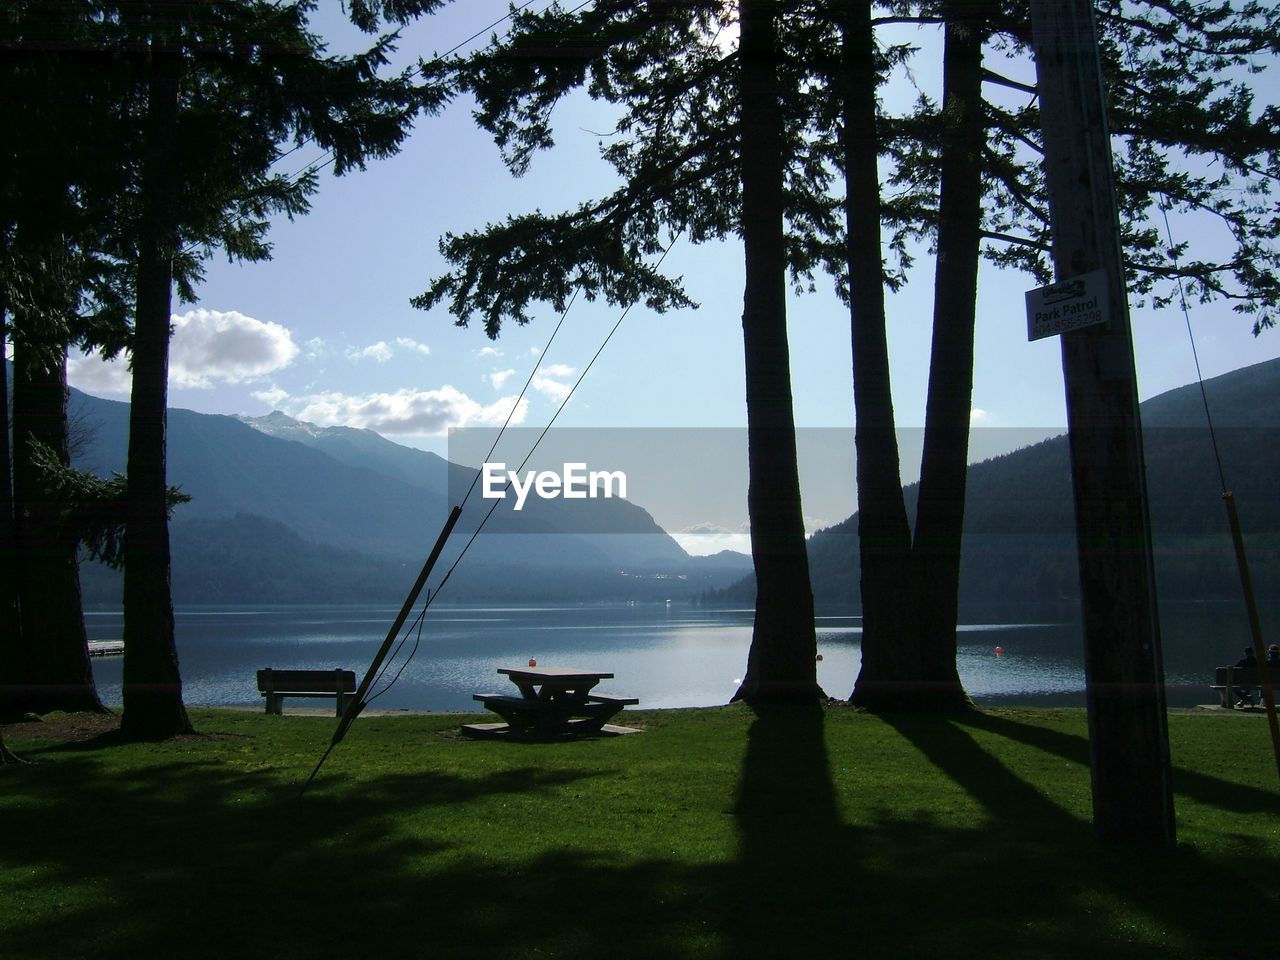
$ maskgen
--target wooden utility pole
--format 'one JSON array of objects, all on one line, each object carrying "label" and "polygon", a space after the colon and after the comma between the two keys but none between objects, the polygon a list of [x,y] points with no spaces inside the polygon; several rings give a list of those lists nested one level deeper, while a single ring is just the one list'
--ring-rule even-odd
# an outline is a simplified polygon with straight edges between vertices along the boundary
[{"label": "wooden utility pole", "polygon": [[1084,621],[1085,662],[1095,832],[1104,843],[1168,850],[1175,842],[1164,681],[1134,362],[1100,65],[1091,0],[1032,0],[1031,6],[1056,278],[1081,284],[1091,275],[1102,303],[1083,303],[1101,311],[1098,324],[1063,333],[1061,344],[1067,404]]}]

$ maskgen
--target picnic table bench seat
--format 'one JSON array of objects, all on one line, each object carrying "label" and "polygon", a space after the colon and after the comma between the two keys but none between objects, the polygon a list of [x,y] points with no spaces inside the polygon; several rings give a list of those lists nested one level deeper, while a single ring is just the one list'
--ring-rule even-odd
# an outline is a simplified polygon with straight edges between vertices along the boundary
[{"label": "picnic table bench seat", "polygon": [[[532,712],[545,708],[546,702],[538,699],[495,693],[478,693],[473,695],[473,699],[487,705],[494,703],[505,705],[517,709],[525,709]],[[638,698],[613,695],[592,693],[586,696],[586,703],[596,703],[620,706],[636,705],[640,702]]]},{"label": "picnic table bench seat", "polygon": [[[508,723],[538,725],[556,724],[584,728],[602,724],[612,717],[624,706],[639,704],[639,698],[600,694],[588,694],[584,702],[558,702],[526,697],[491,693],[473,694],[473,699],[482,703],[489,709],[503,717]],[[579,716],[580,721],[570,720]]]},{"label": "picnic table bench seat", "polygon": [[592,693],[587,696],[587,703],[597,703],[610,704],[619,706],[636,705],[640,703],[639,698],[619,696],[607,694],[600,694]]},{"label": "picnic table bench seat", "polygon": [[336,715],[341,717],[356,689],[355,673],[351,670],[282,670],[267,668],[257,671],[258,691],[266,698],[266,713],[278,715],[282,713],[282,701],[284,697],[327,698],[336,697]]}]

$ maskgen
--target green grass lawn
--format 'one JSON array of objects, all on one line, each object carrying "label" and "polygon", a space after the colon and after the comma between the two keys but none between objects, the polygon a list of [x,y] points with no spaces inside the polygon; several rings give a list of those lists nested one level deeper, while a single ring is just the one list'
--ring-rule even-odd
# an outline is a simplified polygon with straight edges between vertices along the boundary
[{"label": "green grass lawn", "polygon": [[752,710],[736,708],[626,713],[646,733],[625,738],[538,745],[466,740],[457,736],[458,716],[362,717],[304,797],[297,790],[330,740],[334,719],[194,710],[203,738],[158,744],[68,743],[9,736],[10,746],[34,764],[0,770],[0,958],[284,958],[795,957],[805,953],[856,957],[1015,958],[1277,957],[1280,953],[1280,794],[1265,723],[1256,717],[1171,716],[1180,845],[1171,855],[1149,856],[1101,849],[1092,838],[1085,719],[1081,711],[993,710],[964,719],[873,717],[844,708]]}]

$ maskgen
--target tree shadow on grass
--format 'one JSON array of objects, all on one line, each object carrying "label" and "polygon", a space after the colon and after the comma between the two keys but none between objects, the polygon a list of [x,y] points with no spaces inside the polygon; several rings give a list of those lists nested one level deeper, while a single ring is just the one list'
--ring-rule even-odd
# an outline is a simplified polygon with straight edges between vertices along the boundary
[{"label": "tree shadow on grass", "polygon": [[451,836],[451,808],[484,801],[544,799],[591,779],[596,773],[516,767],[473,778],[427,771],[370,778],[355,791],[321,783],[299,800],[296,785],[262,773],[235,773],[219,762],[162,763],[104,777],[95,759],[85,754],[35,768],[41,802],[2,808],[6,841],[0,848],[0,866],[8,877],[32,876],[58,902],[41,905],[36,918],[23,915],[21,896],[8,898],[11,915],[0,923],[0,955],[8,958],[181,956],[188,957],[447,956],[472,956],[487,934],[521,945],[517,924],[533,935],[551,936],[546,926],[562,915],[573,855],[547,855],[545,869],[525,871],[522,865],[462,856],[465,841]]},{"label": "tree shadow on grass", "polygon": [[[740,854],[726,879],[726,955],[756,957],[835,950],[901,957],[1242,957],[1266,956],[1267,935],[1225,931],[1217,910],[1234,906],[1252,913],[1259,898],[1240,892],[1237,875],[1192,852],[1157,861],[1104,850],[1094,843],[1090,824],[982,748],[963,726],[938,717],[880,717],[919,751],[922,761],[885,784],[882,803],[842,794],[833,779],[822,710],[777,708],[758,712],[750,731],[735,813]],[[946,794],[948,782],[961,788],[951,817],[910,801],[913,788],[932,798]],[[836,758],[841,765],[858,764],[856,752]],[[871,808],[875,814],[850,817],[846,811]],[[1209,917],[1197,916],[1200,906],[1210,907]],[[1259,928],[1275,935],[1273,922]]]},{"label": "tree shadow on grass", "polygon": [[[955,718],[955,722],[973,729],[984,731],[1027,745],[1081,765],[1087,770],[1090,762],[1088,738],[988,713],[975,711]],[[1175,762],[1172,768],[1172,778],[1175,792],[1219,808],[1241,814],[1276,812],[1275,793],[1221,779],[1180,766]],[[1207,719],[1203,722],[1228,722]]]},{"label": "tree shadow on grass", "polygon": [[[1012,843],[1008,820],[1050,819],[1060,834],[1081,829],[1026,785],[1011,794],[997,781],[978,786],[1002,822],[971,830],[946,825],[903,800],[898,782],[877,798],[848,798],[848,806],[877,811],[870,821],[849,822],[843,811],[847,803],[833,783],[822,709],[783,707],[759,711],[750,731],[736,810],[740,854],[729,882],[736,925],[730,932],[729,956],[778,956],[784,953],[840,950],[901,957],[1075,956],[1081,942],[1106,936],[1102,924],[1079,924],[1068,944],[1060,936],[1067,925],[1058,904],[1033,892],[1042,872],[1025,842],[1046,830],[1018,830],[1020,841]],[[952,772],[968,771],[974,760],[962,734],[946,735],[935,745],[938,722],[932,718],[896,726],[910,741],[943,758]],[[933,790],[929,775],[899,770],[900,780]],[[976,775],[990,777],[993,770],[976,770]],[[840,759],[856,765],[858,756]]]},{"label": "tree shadow on grass", "polygon": [[[1,801],[0,954],[8,960],[86,957],[120,960],[169,954],[186,958],[460,957],[767,958],[819,952],[904,957],[1249,957],[1250,934],[1222,941],[1213,926],[1179,914],[1220,907],[1225,873],[1202,858],[1176,858],[1155,868],[1113,863],[1093,848],[1087,825],[1008,770],[960,727],[934,718],[889,721],[922,757],[895,785],[832,776],[832,765],[859,764],[862,745],[854,735],[833,740],[820,708],[760,710],[750,722],[736,795],[726,783],[723,812],[663,806],[649,785],[625,781],[626,742],[601,743],[573,759],[574,768],[543,769],[530,751],[487,749],[450,773],[413,754],[414,771],[322,779],[299,803],[292,773],[246,769],[215,758],[174,759],[163,751],[121,772],[103,752],[69,751],[24,772],[24,791]],[[609,819],[679,842],[697,842],[679,816],[712,829],[728,815],[733,826],[700,857],[647,842],[628,854],[625,835],[599,832]],[[967,822],[936,806],[904,802],[915,788],[927,794],[954,780],[987,814]],[[1154,881],[1168,896],[1168,906],[1147,902],[1129,888]],[[1167,938],[1127,926],[1147,909]],[[851,793],[883,790],[883,803]]]},{"label": "tree shadow on grass", "polygon": [[[976,711],[921,730],[928,718],[889,718],[889,722],[1004,825],[1027,835],[1028,851],[1054,858],[1064,876],[1076,875],[1074,883],[1090,887],[1115,903],[1125,904],[1132,915],[1147,918],[1149,928],[1167,930],[1180,942],[1194,944],[1202,956],[1266,956],[1280,934],[1274,881],[1260,887],[1256,880],[1275,875],[1280,859],[1259,849],[1236,870],[1184,845],[1164,855],[1106,847],[1094,840],[1091,827],[1073,816],[1012,772],[973,739],[969,731],[987,731],[1080,765],[1086,786],[1089,748],[1087,738]],[[1202,802],[1233,811],[1275,811],[1274,798],[1261,791],[1176,767],[1173,776],[1179,792],[1192,794]]]}]

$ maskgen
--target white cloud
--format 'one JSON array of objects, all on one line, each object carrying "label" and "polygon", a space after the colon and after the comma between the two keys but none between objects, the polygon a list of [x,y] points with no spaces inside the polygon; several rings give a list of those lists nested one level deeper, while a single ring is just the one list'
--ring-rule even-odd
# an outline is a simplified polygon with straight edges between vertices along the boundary
[{"label": "white cloud", "polygon": [[563,402],[569,395],[572,389],[571,385],[563,382],[559,378],[568,378],[574,376],[575,368],[562,364],[553,364],[547,366],[539,367],[531,382],[532,387],[554,402]]},{"label": "white cloud", "polygon": [[492,346],[487,346],[480,349],[477,353],[477,357],[481,359],[495,358],[499,358],[503,356],[502,351]]},{"label": "white cloud", "polygon": [[832,521],[826,518],[807,515],[803,515],[803,522],[806,536],[810,536],[818,531],[834,525]]},{"label": "white cloud", "polygon": [[534,357],[540,357],[543,352],[543,348],[532,346],[529,351],[529,356]]},{"label": "white cloud", "polygon": [[750,534],[744,530],[745,524],[736,530],[708,521],[689,525],[680,531],[671,533],[672,538],[690,555],[699,556],[715,554],[725,550],[729,550],[747,554],[751,553]]},{"label": "white cloud", "polygon": [[389,342],[383,340],[362,348],[351,347],[346,350],[346,357],[353,362],[370,358],[380,364],[386,363],[392,359],[398,349],[411,351],[424,355],[430,355],[429,346],[407,337],[399,337]]},{"label": "white cloud", "polygon": [[251,394],[252,397],[265,403],[274,408],[279,406],[281,402],[289,397],[289,393],[282,389],[273,385],[273,387],[267,390],[256,391]]},{"label": "white cloud", "polygon": [[[199,309],[171,317],[174,330],[170,343],[169,382],[170,387],[206,389],[217,383],[238,383],[253,380],[289,366],[300,352],[288,329],[276,323],[260,321],[237,312]],[[72,355],[68,361],[68,378],[75,387],[94,394],[129,394],[131,386],[131,375],[123,358],[105,363],[96,356]]]},{"label": "white cloud", "polygon": [[568,385],[541,375],[535,375],[531,382],[533,388],[555,402],[563,402],[569,395],[571,387]]},{"label": "white cloud", "polygon": [[88,356],[71,354],[68,358],[68,381],[77,388],[92,395],[130,394],[131,389],[131,374],[124,360],[104,361],[95,355]]},{"label": "white cloud", "polygon": [[976,407],[971,409],[970,420],[971,427],[985,427],[993,425],[993,415],[988,411]]},{"label": "white cloud", "polygon": [[304,343],[307,352],[306,356],[308,360],[315,360],[325,355],[328,351],[326,342],[321,337],[313,337]]},{"label": "white cloud", "polygon": [[501,389],[504,385],[517,371],[513,369],[494,372],[488,375],[488,379],[491,385],[495,389]]},{"label": "white cloud", "polygon": [[[512,395],[484,406],[450,385],[446,385],[434,390],[418,391],[407,389],[394,392],[353,395],[331,392],[293,398],[287,405],[287,412],[296,418],[322,426],[341,425],[369,429],[386,434],[439,435],[453,427],[502,425],[517,400]],[[529,402],[521,400],[511,420],[512,424],[523,423]]]},{"label": "white cloud", "polygon": [[257,378],[289,366],[300,352],[288,329],[273,322],[263,322],[234,311],[224,312],[199,309],[172,318],[174,332],[170,345],[170,385],[176,387],[209,388],[216,382],[236,383]]},{"label": "white cloud", "polygon": [[364,359],[372,359],[379,363],[387,363],[392,357],[395,351],[384,341],[380,341],[363,348],[349,348],[346,352],[346,356],[353,361],[358,361]]},{"label": "white cloud", "polygon": [[395,345],[403,349],[409,350],[424,355],[429,355],[431,351],[429,346],[407,337],[399,337],[394,340]]}]

